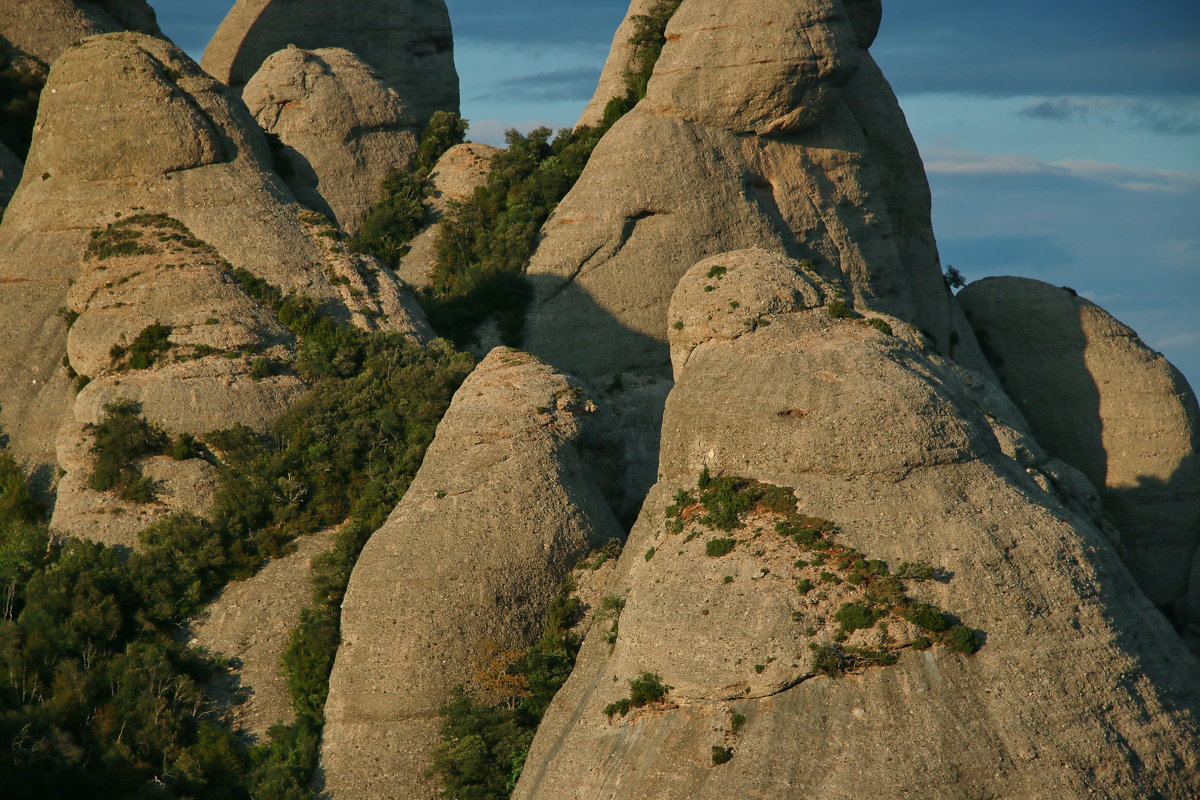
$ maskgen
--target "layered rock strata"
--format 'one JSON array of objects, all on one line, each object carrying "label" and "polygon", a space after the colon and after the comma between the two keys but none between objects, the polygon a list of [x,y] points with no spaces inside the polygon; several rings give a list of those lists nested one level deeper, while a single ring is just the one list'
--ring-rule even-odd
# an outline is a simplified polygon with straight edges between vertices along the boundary
[{"label": "layered rock strata", "polygon": [[436,797],[436,782],[425,775],[440,726],[438,712],[455,687],[469,683],[487,649],[511,650],[530,646],[540,636],[545,609],[569,571],[591,545],[621,534],[575,450],[590,403],[573,381],[526,354],[499,347],[491,352],[460,387],[410,488],[387,522],[369,540],[354,568],[342,609],[342,640],[331,677],[321,758],[326,791],[336,798]]},{"label": "layered rock strata", "polygon": [[[169,43],[140,34],[113,34],[89,39],[61,56],[51,70],[23,179],[0,225],[0,307],[0,339],[14,344],[0,352],[0,403],[15,452],[28,464],[53,464],[55,448],[80,433],[59,430],[96,422],[105,403],[120,396],[141,402],[149,419],[173,433],[197,433],[239,422],[261,427],[278,415],[301,385],[284,374],[258,383],[248,374],[254,357],[285,358],[290,335],[242,289],[233,272],[242,268],[288,293],[310,296],[332,317],[367,327],[406,330],[422,338],[429,331],[406,288],[386,269],[344,251],[327,222],[300,209],[291,193],[270,170],[267,143],[243,105]],[[148,369],[130,369],[115,354],[154,322],[170,329],[168,354]],[[77,374],[93,379],[76,398]]]},{"label": "layered rock strata", "polygon": [[[626,599],[613,646],[595,629],[540,727],[513,797],[523,799],[767,797],[1185,797],[1200,789],[1200,763],[1195,748],[1200,670],[1161,615],[1144,599],[1105,535],[1069,509],[1003,449],[975,394],[963,388],[957,368],[903,331],[900,319],[879,316],[899,337],[861,319],[835,319],[814,304],[822,283],[774,259],[743,256],[702,263],[681,283],[671,310],[686,324],[671,328],[678,370],[664,419],[660,474],[621,558],[615,592]],[[823,675],[808,646],[838,643],[834,613],[855,589],[836,578],[833,562],[793,560],[804,552],[773,529],[771,512],[759,509],[729,533],[705,527],[703,509],[679,508],[677,491],[695,488],[705,470],[712,476],[735,475],[793,489],[799,513],[836,522],[838,540],[896,568],[903,561],[933,564],[941,579],[908,585],[915,598],[952,612],[983,644],[973,656],[936,645],[926,650],[905,621],[855,630],[843,647],[884,648],[899,657],[893,666],[852,666],[837,679]],[[658,701],[619,707],[633,679],[651,672],[669,691]],[[720,288],[712,267],[727,267]]]},{"label": "layered rock strata", "polygon": [[408,168],[415,153],[422,122],[395,89],[383,82],[378,73],[354,54],[339,48],[311,50],[289,47],[268,57],[243,89],[243,100],[262,128],[277,137],[284,147],[281,171],[298,198],[309,207],[329,214],[348,233],[354,234],[374,201],[389,170]]},{"label": "layered rock strata", "polygon": [[1104,506],[1123,535],[1123,557],[1147,596],[1159,607],[1200,624],[1200,585],[1188,589],[1200,539],[1200,413],[1196,397],[1185,378],[1160,354],[1147,347],[1134,332],[1098,306],[1067,289],[1030,279],[1007,277],[975,281],[958,296],[1003,387],[1030,423],[1039,441],[1051,453],[1081,470],[1099,490]]},{"label": "layered rock strata", "polygon": [[421,126],[436,111],[457,111],[459,102],[458,80],[453,58],[453,41],[449,15],[443,0],[374,0],[349,4],[330,4],[321,0],[238,0],[221,24],[206,49],[201,62],[204,69],[220,81],[239,91],[270,55],[291,45],[306,49],[341,48],[351,51],[380,73],[385,83],[399,90]]}]

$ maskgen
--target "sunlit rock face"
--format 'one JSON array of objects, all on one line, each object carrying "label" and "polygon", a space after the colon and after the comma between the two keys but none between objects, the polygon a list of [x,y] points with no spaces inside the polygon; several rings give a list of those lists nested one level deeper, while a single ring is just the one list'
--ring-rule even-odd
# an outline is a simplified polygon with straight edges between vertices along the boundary
[{"label": "sunlit rock face", "polygon": [[[688,0],[670,21],[663,50],[643,100],[603,137],[578,182],[547,222],[527,270],[535,291],[524,344],[531,352],[602,387],[669,380],[667,303],[681,275],[698,260],[727,251],[758,247],[812,263],[819,274],[841,287],[851,307],[886,312],[925,332],[938,351],[985,373],[987,366],[944,283],[930,220],[930,194],[922,163],[894,95],[866,49],[879,20],[877,4],[854,3],[852,16],[841,1],[724,3]],[[635,441],[656,441],[664,385],[624,404],[630,418],[620,427],[637,433],[623,437],[629,458],[627,495],[640,497],[654,480],[654,446],[639,451]]]}]

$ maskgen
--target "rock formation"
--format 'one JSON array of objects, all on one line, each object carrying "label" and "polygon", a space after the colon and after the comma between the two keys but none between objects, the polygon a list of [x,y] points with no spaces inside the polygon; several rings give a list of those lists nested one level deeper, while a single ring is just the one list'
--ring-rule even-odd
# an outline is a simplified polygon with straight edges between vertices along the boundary
[{"label": "rock formation", "polygon": [[4,211],[20,180],[23,164],[4,144],[0,142],[0,220],[2,220]]},{"label": "rock formation", "polygon": [[[857,3],[853,25],[839,1],[722,3],[694,0],[683,4],[667,26],[667,41],[650,80],[646,98],[614,125],[597,146],[581,178],[547,222],[528,270],[535,292],[524,343],[529,351],[600,386],[639,381],[669,381],[666,311],[679,277],[695,262],[717,253],[757,246],[811,262],[821,275],[844,286],[848,303],[885,311],[922,329],[940,351],[985,374],[988,368],[943,281],[930,220],[930,195],[920,159],[894,95],[866,50],[878,25],[878,4]],[[641,496],[654,479],[653,463],[631,450],[632,442],[655,440],[665,384],[641,405],[627,402],[624,443],[628,495]]]},{"label": "rock formation", "polygon": [[[952,299],[945,293],[929,219],[929,192],[918,155],[892,93],[836,0],[816,0],[807,4],[686,2],[670,21],[663,51],[643,102],[618,122],[598,145],[582,177],[549,220],[528,271],[538,290],[527,333],[528,349],[584,377],[619,371],[666,371],[665,312],[674,284],[689,266],[707,255],[747,247],[769,247],[813,262],[824,277],[844,281],[852,300],[891,313],[927,331],[941,351],[948,352],[955,324]],[[970,331],[958,331],[959,356],[970,357]],[[605,335],[578,336],[582,330],[605,331]]]},{"label": "rock formation", "polygon": [[362,220],[380,192],[380,186],[391,169],[408,169],[415,152],[422,122],[392,87],[384,83],[373,69],[348,50],[332,48],[311,51],[289,46],[268,58],[243,89],[243,100],[262,128],[277,137],[285,147],[283,175],[299,199],[309,207],[330,215],[347,233],[356,233]]},{"label": "rock formation", "polygon": [[[241,103],[168,42],[138,34],[112,34],[92,38],[61,56],[51,70],[23,179],[0,225],[0,308],[0,339],[17,344],[0,352],[0,401],[14,449],[28,464],[54,464],[54,451],[74,453],[84,425],[97,422],[106,403],[121,396],[141,403],[148,419],[172,433],[200,433],[240,421],[260,429],[283,410],[304,384],[287,373],[258,381],[250,373],[255,357],[286,361],[291,338],[270,312],[245,293],[233,272],[242,268],[283,290],[313,297],[332,315],[370,328],[380,326],[427,338],[429,331],[411,297],[389,271],[343,251],[327,222],[298,208],[291,194],[270,171],[266,141]],[[162,359],[134,365],[119,353],[153,323],[169,329]],[[76,398],[75,373],[93,379]],[[68,501],[62,512],[76,520]],[[77,511],[96,508],[89,499]]]},{"label": "rock formation", "polygon": [[[1068,290],[1030,279],[1008,277],[986,279],[971,284],[958,296],[1004,388],[1024,414],[1040,443],[1052,454],[1081,470],[1100,491],[1102,502],[1122,535],[1124,559],[1144,592],[1159,607],[1176,614],[1183,611],[1192,566],[1200,541],[1200,408],[1186,380],[1162,355],[1150,349],[1129,329],[1098,306]],[[1200,624],[1200,606],[1194,603],[1186,615]],[[1200,585],[1191,590],[1200,600]]]},{"label": "rock formation", "polygon": [[655,0],[631,0],[631,4],[627,13],[614,34],[609,54],[603,67],[596,91],[579,118],[577,125],[581,126],[598,124],[602,119],[605,108],[609,101],[616,97],[624,96],[626,92],[625,75],[634,68],[636,50],[630,42],[635,30],[635,16],[643,16],[649,13],[655,4]]},{"label": "rock formation", "polygon": [[526,354],[498,347],[484,359],[458,390],[410,488],[385,525],[373,535],[356,563],[342,608],[342,640],[331,677],[321,758],[326,789],[333,797],[435,797],[436,783],[425,775],[440,726],[437,713],[455,687],[469,682],[484,648],[497,645],[501,650],[528,647],[540,636],[546,607],[575,563],[594,544],[620,533],[575,449],[590,402],[574,382]]},{"label": "rock formation", "polygon": [[221,24],[203,55],[202,67],[220,81],[239,91],[270,55],[292,44],[304,49],[345,48],[376,69],[386,83],[399,91],[420,126],[436,111],[458,111],[458,81],[453,59],[453,42],[449,16],[443,0],[377,0],[346,5],[330,4],[321,0],[238,0]]},{"label": "rock formation", "polygon": [[333,531],[324,531],[298,539],[296,551],[267,565],[250,579],[229,584],[191,625],[191,643],[233,662],[233,686],[213,687],[228,695],[236,727],[262,740],[273,725],[290,723],[294,717],[284,677],[280,673],[281,660],[287,648],[289,634],[299,624],[301,611],[309,602],[312,589],[312,559],[329,549],[333,542]]},{"label": "rock formation", "polygon": [[98,0],[92,3],[85,0],[11,0],[0,5],[0,37],[20,51],[39,60],[45,66],[49,66],[66,50],[88,36],[129,30],[161,36],[153,9],[143,0]]},{"label": "rock formation", "polygon": [[437,221],[445,211],[449,202],[466,200],[477,187],[486,185],[491,159],[500,149],[485,144],[469,142],[452,147],[441,156],[428,177],[432,192],[425,204],[432,222],[411,241],[409,251],[402,259],[396,270],[398,275],[412,286],[423,287],[429,284],[428,274],[435,262],[435,247],[440,228]]},{"label": "rock formation", "polygon": [[[818,304],[830,286],[769,254],[741,253],[703,261],[681,281],[670,310],[684,325],[670,328],[677,372],[664,419],[660,474],[620,560],[616,592],[626,597],[614,646],[593,629],[570,678],[543,719],[514,796],[520,799],[770,797],[1069,797],[1190,796],[1200,785],[1200,762],[1195,747],[1200,670],[1162,616],[1145,600],[1103,533],[1067,508],[1022,465],[1004,453],[988,419],[957,371],[894,318],[834,319]],[[955,614],[983,643],[973,656],[922,641],[907,618],[855,629],[842,646],[836,636],[839,605],[861,593],[836,554],[846,545],[896,568],[903,561],[934,564],[941,580],[908,584],[913,596]],[[801,519],[835,522],[837,547],[804,551],[801,526],[775,531],[781,500],[752,508],[740,529],[710,531],[696,498],[679,496],[709,476],[739,476],[792,489]],[[630,702],[631,680],[652,672],[668,691],[655,702]],[[812,642],[850,673],[830,678],[808,648]],[[868,666],[876,647],[899,659],[892,666]]]}]

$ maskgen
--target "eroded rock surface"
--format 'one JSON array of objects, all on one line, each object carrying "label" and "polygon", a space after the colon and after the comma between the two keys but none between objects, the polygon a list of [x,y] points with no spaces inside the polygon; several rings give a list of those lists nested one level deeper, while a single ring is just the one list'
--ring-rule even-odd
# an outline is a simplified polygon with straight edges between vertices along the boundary
[{"label": "eroded rock surface", "polygon": [[[311,296],[333,317],[365,327],[403,330],[423,339],[430,331],[406,288],[389,271],[364,258],[346,253],[326,221],[298,207],[291,193],[270,170],[267,143],[242,104],[172,45],[154,37],[125,33],[94,37],[61,56],[51,70],[24,176],[0,226],[0,339],[14,344],[0,352],[0,402],[14,451],[30,466],[53,464],[61,429],[97,421],[106,402],[119,396],[140,401],[148,417],[169,431],[199,434],[240,421],[261,429],[281,412],[304,385],[286,373],[255,381],[248,373],[256,356],[285,361],[292,337],[239,284],[234,272],[242,268],[286,292]],[[130,346],[139,333],[155,323],[170,328],[168,352],[149,369],[129,369],[113,348]],[[77,398],[77,374],[93,379]]]},{"label": "eroded rock surface", "polygon": [[386,83],[400,92],[421,127],[435,111],[457,111],[459,102],[458,80],[453,58],[453,40],[449,16],[443,0],[380,0],[332,5],[322,0],[238,0],[221,24],[203,54],[202,67],[220,81],[239,91],[270,55],[291,45],[306,49],[343,48],[352,52],[379,72]]},{"label": "eroded rock surface", "polygon": [[451,147],[438,161],[427,179],[433,190],[425,204],[432,222],[411,241],[409,251],[402,259],[396,270],[398,275],[412,286],[423,287],[429,284],[428,275],[436,260],[435,245],[441,229],[438,222],[450,201],[463,201],[470,197],[476,188],[486,184],[492,158],[500,149],[486,144],[469,142]]},{"label": "eroded rock surface", "polygon": [[[1194,393],[1184,377],[1163,356],[1144,345],[1136,333],[1096,305],[1066,289],[1028,278],[988,278],[971,284],[958,295],[997,375],[1047,451],[1082,471],[1100,491],[1104,506],[1123,535],[1124,559],[1151,601],[1168,611],[1186,602],[1192,562],[1200,542],[1200,413]],[[1200,606],[1193,603],[1186,616],[1200,624]]]},{"label": "eroded rock surface", "polygon": [[243,89],[243,100],[264,130],[279,137],[285,148],[285,178],[300,200],[310,207],[330,214],[346,232],[354,234],[379,193],[382,182],[391,169],[408,169],[415,152],[422,122],[395,89],[383,82],[378,73],[354,54],[338,47],[311,50],[289,47],[269,56]]},{"label": "eroded rock surface", "polygon": [[342,608],[342,639],[330,682],[321,759],[326,791],[335,797],[435,798],[437,784],[425,774],[440,725],[438,711],[455,687],[468,682],[486,648],[527,648],[541,633],[544,611],[565,577],[591,545],[621,534],[575,450],[589,402],[574,382],[526,354],[498,347],[486,357],[458,390],[410,488],[385,525],[373,535],[356,563]]},{"label": "eroded rock surface", "polygon": [[[753,279],[754,259],[741,253],[740,277],[726,272],[727,290],[751,307],[791,283],[794,310],[764,314],[754,327],[731,337],[719,320],[697,337],[672,328],[672,339],[689,349],[666,405],[658,484],[652,490],[622,556],[615,591],[626,598],[613,647],[593,628],[573,672],[540,727],[514,796],[520,800],[765,797],[1069,797],[1188,796],[1200,789],[1200,761],[1195,750],[1200,669],[1163,618],[1142,596],[1105,535],[1066,507],[1000,444],[977,393],[963,388],[957,367],[930,350],[855,319],[832,319],[825,308],[813,308],[807,277],[784,280],[786,264],[761,257],[761,286]],[[920,651],[908,622],[855,630],[844,645],[891,648],[899,657],[892,666],[862,666],[836,679],[820,674],[807,645],[834,642],[834,614],[852,589],[817,572],[838,569],[775,531],[770,513],[760,508],[729,533],[705,526],[702,507],[685,507],[674,530],[667,512],[682,488],[694,491],[705,468],[711,476],[736,475],[793,489],[799,513],[836,522],[837,539],[895,568],[903,561],[926,561],[942,570],[942,580],[909,583],[911,595],[948,611],[981,635],[982,649],[969,656],[939,645]],[[630,681],[648,671],[670,687],[663,701],[607,715],[606,706],[630,695]],[[708,278],[709,263],[680,284],[671,313],[685,316],[683,292]],[[718,536],[735,539],[730,553],[708,547]]]}]

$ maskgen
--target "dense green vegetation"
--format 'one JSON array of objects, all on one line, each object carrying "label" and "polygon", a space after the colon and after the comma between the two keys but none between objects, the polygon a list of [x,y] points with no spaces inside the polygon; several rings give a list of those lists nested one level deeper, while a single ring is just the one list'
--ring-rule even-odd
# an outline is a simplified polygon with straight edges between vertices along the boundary
[{"label": "dense green vegetation", "polygon": [[[288,297],[247,273],[238,276],[258,299],[273,308],[300,341],[295,367],[317,386],[265,435],[241,427],[172,441],[140,417],[137,405],[123,400],[107,407],[105,418],[92,430],[98,462],[92,488],[125,493],[145,482],[135,464],[141,457],[166,452],[177,458],[208,457],[220,466],[216,508],[210,520],[182,514],[165,519],[141,534],[141,550],[128,554],[83,540],[51,540],[22,474],[10,457],[0,454],[0,655],[0,785],[15,796],[77,797],[309,798],[327,679],[338,637],[338,606],[358,550],[406,490],[451,396],[474,362],[442,341],[423,349],[394,334],[369,334],[331,322],[306,298]],[[228,580],[250,576],[267,559],[283,554],[294,536],[344,521],[334,549],[317,564],[314,601],[292,638],[285,664],[298,718],[293,725],[276,727],[267,741],[249,747],[231,731],[204,686],[224,666],[178,640],[178,627]]]},{"label": "dense green vegetation", "polygon": [[365,218],[359,233],[350,243],[357,251],[372,254],[394,267],[409,250],[408,242],[430,221],[424,202],[430,194],[431,187],[426,183],[429,175],[441,155],[451,147],[462,142],[468,124],[452,112],[434,112],[420,138],[417,155],[412,167],[407,170],[392,169],[381,186],[381,197]]},{"label": "dense green vegetation", "polygon": [[488,665],[469,687],[461,687],[443,710],[442,743],[434,750],[432,773],[440,779],[441,797],[451,800],[503,800],[509,797],[517,782],[536,729],[554,695],[570,675],[580,643],[572,629],[582,612],[580,601],[569,596],[570,586],[548,608],[546,625],[539,641],[528,650],[502,654]]},{"label": "dense green vegetation", "polygon": [[[543,127],[524,135],[512,129],[506,133],[507,149],[493,157],[487,182],[464,201],[451,201],[441,221],[429,286],[419,297],[436,331],[461,345],[471,342],[482,322],[494,318],[503,344],[520,345],[527,306],[533,294],[523,274],[542,225],[578,179],[601,136],[645,95],[646,85],[665,42],[665,27],[682,0],[658,0],[647,15],[634,16],[634,68],[625,75],[626,93],[609,101],[600,124],[553,132]],[[444,143],[461,140],[463,129],[446,127],[446,122],[433,136],[427,130],[418,162],[410,171],[391,174],[383,188],[383,196],[370,215],[354,245],[394,265],[407,250],[408,243],[427,221],[422,201],[426,195],[425,179]],[[426,137],[438,144],[425,151]]]},{"label": "dense green vegetation", "polygon": [[30,147],[40,94],[45,81],[34,72],[17,68],[6,54],[0,52],[0,141],[20,159],[25,161]]}]

